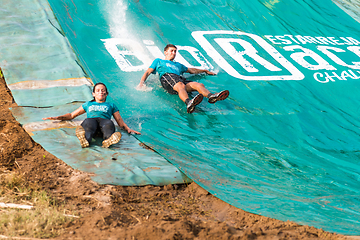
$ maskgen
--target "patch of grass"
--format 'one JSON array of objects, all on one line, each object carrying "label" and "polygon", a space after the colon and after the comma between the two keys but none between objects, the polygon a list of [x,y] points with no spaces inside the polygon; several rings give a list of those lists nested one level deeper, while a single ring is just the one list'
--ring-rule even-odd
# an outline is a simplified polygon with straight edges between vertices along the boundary
[{"label": "patch of grass", "polygon": [[64,226],[73,220],[73,219],[64,215],[65,211],[66,211],[63,205],[58,202],[38,186],[27,182],[21,175],[5,170],[0,170],[0,202],[30,205],[34,207],[30,210],[7,208],[0,208],[0,234],[12,237],[17,236],[44,238],[55,237],[62,233],[62,230]]}]

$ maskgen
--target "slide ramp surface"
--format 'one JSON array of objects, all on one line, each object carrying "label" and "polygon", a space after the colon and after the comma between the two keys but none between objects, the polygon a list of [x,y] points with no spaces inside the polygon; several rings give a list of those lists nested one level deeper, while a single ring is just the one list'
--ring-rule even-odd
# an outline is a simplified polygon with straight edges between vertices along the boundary
[{"label": "slide ramp surface", "polygon": [[[164,157],[201,186],[224,201],[250,212],[283,220],[289,220],[343,234],[360,235],[360,208],[359,127],[360,33],[360,27],[356,4],[351,1],[310,0],[300,1],[260,0],[256,1],[198,0],[128,1],[89,0],[85,1],[65,0],[61,1],[49,0],[50,6],[84,70],[93,82],[105,82],[109,88],[111,99],[121,106],[123,117],[129,121],[129,125],[139,127],[143,134],[135,137]],[[190,67],[204,68],[218,72],[216,76],[185,76],[189,79],[203,83],[213,92],[225,89],[230,90],[230,98],[212,105],[204,100],[193,114],[187,114],[184,104],[176,97],[165,93],[156,76],[151,76],[147,83],[150,91],[137,91],[136,87],[142,75],[154,59],[163,56],[163,48],[168,42],[178,46],[178,55],[176,60]]]},{"label": "slide ramp surface", "polygon": [[[101,139],[97,139],[90,148],[82,149],[75,134],[75,128],[84,120],[85,114],[70,121],[43,121],[42,117],[56,116],[71,112],[78,108],[83,103],[92,99],[91,90],[93,83],[83,68],[46,0],[21,0],[19,1],[0,1],[0,66],[3,70],[6,81],[18,106],[12,109],[12,113],[34,140],[40,144],[47,150],[71,166],[91,174],[92,179],[102,184],[131,185],[137,186],[150,184],[159,185],[182,183],[191,181],[178,169],[157,153],[145,146],[135,138],[122,130],[122,141],[108,149],[101,148]],[[121,104],[118,109],[124,109]]]}]

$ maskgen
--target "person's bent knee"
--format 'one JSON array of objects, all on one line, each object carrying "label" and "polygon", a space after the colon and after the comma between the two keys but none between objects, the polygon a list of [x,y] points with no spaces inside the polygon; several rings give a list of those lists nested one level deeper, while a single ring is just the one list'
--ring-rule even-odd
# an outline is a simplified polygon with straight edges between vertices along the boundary
[{"label": "person's bent knee", "polygon": [[179,92],[181,90],[185,89],[185,84],[181,82],[179,82],[175,84],[173,88],[175,91]]},{"label": "person's bent knee", "polygon": [[86,118],[81,124],[85,131],[85,136],[86,140],[90,143],[98,128],[98,123],[96,119],[94,118]]},{"label": "person's bent knee", "polygon": [[81,124],[81,126],[86,130],[84,131],[88,131],[95,132],[98,126],[96,119],[90,118],[86,118]]},{"label": "person's bent knee", "polygon": [[205,85],[202,83],[198,83],[198,86],[201,88],[205,88]]},{"label": "person's bent knee", "polygon": [[205,88],[205,85],[202,83],[194,82],[190,82],[192,83],[188,83],[186,86],[186,91],[190,92],[193,91],[197,91],[201,90]]},{"label": "person's bent knee", "polygon": [[103,134],[103,138],[106,139],[108,139],[115,131],[115,127],[114,123],[110,120],[106,119],[107,120],[103,120],[101,124],[101,130]]}]

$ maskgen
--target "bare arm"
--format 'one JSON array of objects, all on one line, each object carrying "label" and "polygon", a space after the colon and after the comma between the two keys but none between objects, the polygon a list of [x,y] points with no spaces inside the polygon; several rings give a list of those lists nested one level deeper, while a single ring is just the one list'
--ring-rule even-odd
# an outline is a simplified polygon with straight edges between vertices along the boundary
[{"label": "bare arm", "polygon": [[71,113],[69,113],[55,117],[51,117],[43,118],[43,120],[71,120],[80,115],[84,113],[85,113],[85,111],[82,106],[80,107]]},{"label": "bare arm", "polygon": [[150,74],[155,70],[151,68],[148,68],[145,72],[141,78],[140,82],[138,86],[139,87],[141,88],[144,84],[144,83],[147,79]]},{"label": "bare arm", "polygon": [[189,69],[185,72],[193,74],[205,73],[209,75],[216,75],[216,73],[208,71],[208,70],[199,69],[195,68],[187,68]]},{"label": "bare arm", "polygon": [[129,133],[141,134],[140,132],[130,129],[123,120],[119,112],[120,111],[118,111],[114,113],[113,116],[116,121],[120,127],[127,131]]}]

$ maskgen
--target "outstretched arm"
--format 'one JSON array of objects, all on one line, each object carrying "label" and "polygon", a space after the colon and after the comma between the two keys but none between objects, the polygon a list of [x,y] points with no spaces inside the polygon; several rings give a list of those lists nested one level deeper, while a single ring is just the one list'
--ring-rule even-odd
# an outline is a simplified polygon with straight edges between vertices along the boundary
[{"label": "outstretched arm", "polygon": [[48,117],[42,119],[44,120],[71,120],[80,115],[84,113],[85,113],[85,111],[82,106],[80,107],[71,113],[69,113],[55,117]]},{"label": "outstretched arm", "polygon": [[155,69],[149,68],[145,71],[145,72],[141,78],[140,82],[138,86],[140,88],[142,88],[144,86],[144,82],[146,81],[148,77],[154,70]]},{"label": "outstretched arm", "polygon": [[129,133],[141,134],[140,132],[130,129],[123,120],[119,112],[120,111],[118,111],[114,113],[113,116],[116,121],[120,127],[127,131]]},{"label": "outstretched arm", "polygon": [[216,75],[216,73],[212,72],[209,71],[204,69],[205,70],[201,69],[193,68],[188,68],[187,72],[186,70],[187,73],[196,74],[205,73],[209,75]]}]

